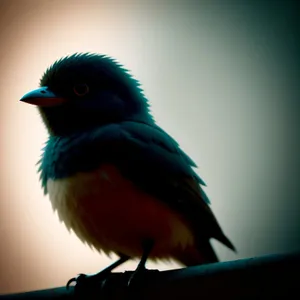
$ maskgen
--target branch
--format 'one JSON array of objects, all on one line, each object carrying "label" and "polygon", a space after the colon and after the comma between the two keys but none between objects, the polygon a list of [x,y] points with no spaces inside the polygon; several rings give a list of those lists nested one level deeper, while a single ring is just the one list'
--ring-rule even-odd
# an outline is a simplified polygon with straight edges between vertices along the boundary
[{"label": "branch", "polygon": [[[289,299],[295,293],[299,294],[299,285],[300,253],[269,255],[258,257],[218,263],[160,272],[149,271],[141,281],[137,289],[134,289],[134,295],[139,299],[170,299],[174,300],[181,299],[199,299],[203,300],[210,299],[275,299]],[[101,283],[87,289],[84,293],[83,299],[125,299],[132,298],[132,290],[129,296],[129,290],[126,286],[127,280],[133,271],[122,273],[112,273],[107,280],[104,289],[101,289]],[[0,300],[46,299],[75,299],[74,290],[73,286],[69,291],[64,287],[60,287],[52,289],[0,296]]]}]

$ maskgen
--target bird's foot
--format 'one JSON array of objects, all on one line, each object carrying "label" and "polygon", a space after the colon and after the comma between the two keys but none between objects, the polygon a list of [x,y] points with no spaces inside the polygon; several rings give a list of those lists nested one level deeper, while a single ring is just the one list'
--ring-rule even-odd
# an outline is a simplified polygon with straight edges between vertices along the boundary
[{"label": "bird's foot", "polygon": [[144,283],[148,277],[159,272],[159,270],[149,270],[145,268],[139,268],[133,272],[129,278],[127,284],[128,288],[132,289],[136,289],[137,288]]},{"label": "bird's foot", "polygon": [[145,268],[141,268],[134,271],[129,278],[128,283],[127,281],[127,286],[131,288],[136,286],[140,285],[140,282],[144,279],[145,275],[146,274],[148,270]]},{"label": "bird's foot", "polygon": [[93,291],[102,289],[108,276],[110,275],[110,272],[101,272],[93,275],[79,274],[79,275],[75,277],[70,279],[66,285],[67,289],[74,285],[73,283],[75,283],[74,289],[75,294],[79,294],[78,295],[82,294],[83,295],[87,293],[91,293]]},{"label": "bird's foot", "polygon": [[96,274],[92,275],[79,274],[78,276],[73,278],[69,280],[66,286],[67,290],[72,285],[73,287],[73,283],[75,283],[74,292],[77,294],[92,292],[96,290],[101,289],[105,286],[106,280],[111,274],[112,270],[127,261],[131,257],[124,255],[121,254],[119,259],[115,262],[103,270]]}]

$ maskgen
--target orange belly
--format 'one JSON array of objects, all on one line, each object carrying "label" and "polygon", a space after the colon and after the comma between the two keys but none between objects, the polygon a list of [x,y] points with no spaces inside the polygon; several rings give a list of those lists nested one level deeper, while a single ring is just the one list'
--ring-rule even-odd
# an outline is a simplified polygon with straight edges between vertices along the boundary
[{"label": "orange belly", "polygon": [[47,181],[47,187],[50,199],[54,210],[57,210],[60,220],[64,222],[68,228],[73,230],[82,241],[87,243],[99,251],[121,253],[134,257],[142,255],[142,242],[147,239],[154,240],[155,246],[149,258],[167,258],[177,251],[181,251],[194,244],[193,234],[180,215],[173,211],[162,202],[139,189],[130,181],[124,178],[114,165],[103,165],[95,171],[86,173],[79,173],[69,178]]}]

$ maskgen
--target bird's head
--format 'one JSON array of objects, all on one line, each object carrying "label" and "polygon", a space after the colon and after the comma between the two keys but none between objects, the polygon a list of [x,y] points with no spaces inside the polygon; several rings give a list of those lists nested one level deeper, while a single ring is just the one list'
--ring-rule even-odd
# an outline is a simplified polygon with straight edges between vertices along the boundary
[{"label": "bird's head", "polygon": [[32,104],[37,105],[47,129],[51,135],[66,135],[74,133],[78,131],[87,130],[104,124],[129,120],[134,120],[148,123],[154,122],[149,112],[149,106],[147,100],[144,96],[139,84],[124,68],[113,59],[103,55],[84,53],[80,54],[76,54],[62,58],[56,62],[46,70],[40,81],[40,88],[32,91],[22,97],[21,101]]}]

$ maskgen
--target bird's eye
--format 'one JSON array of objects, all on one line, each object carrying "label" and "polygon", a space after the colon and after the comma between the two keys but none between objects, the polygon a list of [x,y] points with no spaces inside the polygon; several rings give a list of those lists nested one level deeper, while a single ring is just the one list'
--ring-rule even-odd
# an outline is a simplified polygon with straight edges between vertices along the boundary
[{"label": "bird's eye", "polygon": [[73,88],[74,93],[78,96],[81,97],[86,95],[89,91],[89,87],[88,85],[84,83],[79,83],[81,84],[76,84]]}]

